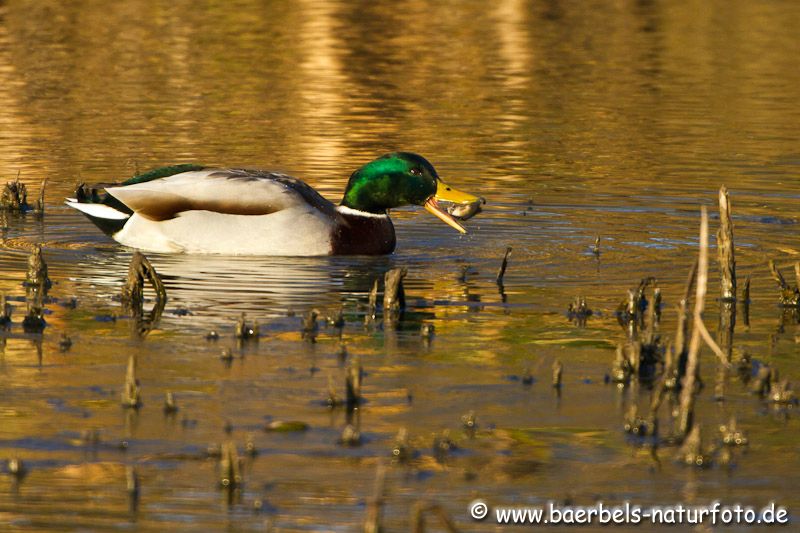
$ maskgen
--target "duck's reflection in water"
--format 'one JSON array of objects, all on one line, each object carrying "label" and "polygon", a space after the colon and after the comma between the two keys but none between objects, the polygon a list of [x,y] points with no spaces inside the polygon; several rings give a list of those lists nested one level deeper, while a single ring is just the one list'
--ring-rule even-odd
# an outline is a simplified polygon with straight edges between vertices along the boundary
[{"label": "duck's reflection in water", "polygon": [[[262,318],[285,316],[290,310],[300,313],[312,308],[328,310],[354,306],[360,300],[366,300],[375,279],[382,279],[386,271],[394,266],[393,257],[248,257],[212,255],[182,255],[148,254],[149,259],[161,277],[166,288],[168,299],[164,315],[190,316],[200,321],[226,319],[243,313]],[[116,296],[126,275],[132,254],[128,249],[101,250],[70,265],[74,271],[70,276],[79,292],[91,291],[95,297],[107,298]]]}]

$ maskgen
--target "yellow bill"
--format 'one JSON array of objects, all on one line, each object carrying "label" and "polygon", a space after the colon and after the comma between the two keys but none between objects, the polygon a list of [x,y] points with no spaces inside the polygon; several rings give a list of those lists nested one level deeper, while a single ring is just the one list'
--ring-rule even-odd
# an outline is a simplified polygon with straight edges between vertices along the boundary
[{"label": "yellow bill", "polygon": [[468,203],[479,202],[480,198],[453,188],[439,180],[436,193],[424,203],[425,209],[461,233],[467,233],[467,230],[438,204],[439,200],[459,204],[464,204]]}]

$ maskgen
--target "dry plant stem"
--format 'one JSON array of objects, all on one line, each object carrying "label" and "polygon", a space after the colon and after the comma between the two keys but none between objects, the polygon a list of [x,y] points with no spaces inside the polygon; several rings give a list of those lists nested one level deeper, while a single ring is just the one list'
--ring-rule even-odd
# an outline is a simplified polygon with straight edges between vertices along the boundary
[{"label": "dry plant stem", "polygon": [[26,285],[35,287],[44,284],[45,288],[49,288],[51,284],[48,274],[48,268],[43,255],[41,245],[35,245],[32,250],[31,254],[28,259],[28,269],[26,277]]},{"label": "dry plant stem", "polygon": [[660,304],[660,292],[658,287],[654,287],[653,297],[648,307],[642,344],[651,345],[655,342],[658,326],[659,315],[658,308]]},{"label": "dry plant stem", "polygon": [[[800,285],[792,287],[787,284],[781,273],[777,268],[773,260],[769,260],[769,265],[770,271],[773,278],[779,286],[781,290],[780,300],[781,306],[793,308],[796,307],[800,307]],[[797,279],[797,283],[800,284],[800,262],[795,264],[795,274]]]},{"label": "dry plant stem", "polygon": [[769,263],[768,263],[771,275],[776,282],[780,287],[780,288],[784,290],[788,289],[787,283],[780,272],[777,268],[773,260],[769,260]]},{"label": "dry plant stem", "polygon": [[700,455],[702,446],[701,434],[699,426],[694,426],[686,436],[679,451],[679,456],[685,463],[694,464],[698,455]]},{"label": "dry plant stem", "polygon": [[42,182],[40,192],[35,209],[33,210],[39,215],[44,215],[45,198],[45,194],[47,182],[47,177]]},{"label": "dry plant stem", "polygon": [[377,305],[377,298],[379,283],[377,279],[375,279],[371,290],[369,294],[369,303],[370,309],[374,312]]},{"label": "dry plant stem", "polygon": [[384,501],[385,487],[385,466],[380,462],[377,467],[376,476],[373,495],[372,499],[368,502],[367,513],[364,529],[364,533],[378,533],[382,530],[381,525],[382,509]]},{"label": "dry plant stem", "polygon": [[139,488],[138,476],[134,466],[126,466],[126,487],[129,493],[138,492]]},{"label": "dry plant stem", "polygon": [[725,387],[727,380],[727,375],[733,353],[733,342],[737,310],[736,311],[737,302],[732,300],[722,300],[721,298],[717,334],[718,343],[724,354],[724,363],[719,366],[716,378],[715,391],[714,398],[719,401],[723,399],[725,395]]},{"label": "dry plant stem", "polygon": [[687,312],[690,295],[696,279],[698,264],[696,259],[689,273],[683,297],[680,301],[678,312],[678,325],[676,333],[674,351],[675,356],[678,357],[686,350],[686,337],[688,330],[688,316]]},{"label": "dry plant stem", "polygon": [[512,251],[512,247],[508,246],[506,249],[503,260],[497,274],[496,279],[496,283],[502,286],[504,277],[508,264],[508,259]]},{"label": "dry plant stem", "polygon": [[8,325],[11,320],[11,314],[13,309],[11,305],[7,301],[7,296],[3,293],[0,297],[0,325]]},{"label": "dry plant stem", "polygon": [[7,183],[4,188],[0,197],[0,210],[18,213],[23,213],[28,209],[27,198],[27,190],[25,184],[19,181],[19,173],[15,180]]},{"label": "dry plant stem", "polygon": [[719,191],[720,228],[717,233],[717,246],[720,275],[720,296],[723,301],[736,301],[736,280],[734,250],[733,231],[733,225],[731,220],[730,207],[730,203],[727,188],[723,185]]},{"label": "dry plant stem", "polygon": [[27,311],[26,316],[23,321],[23,328],[28,332],[37,332],[42,330],[47,325],[43,315],[44,307],[44,300],[51,283],[48,274],[48,268],[43,256],[41,246],[36,245],[28,259],[28,269],[26,277],[26,295]]},{"label": "dry plant stem", "polygon": [[407,268],[396,268],[389,271],[385,274],[384,299],[384,316],[394,318],[405,308],[405,298],[403,286],[403,279],[407,273]]},{"label": "dry plant stem", "polygon": [[748,305],[750,300],[750,276],[748,275],[745,280],[744,285],[742,291],[742,299],[746,306]]},{"label": "dry plant stem", "polygon": [[750,294],[750,276],[748,275],[745,280],[744,285],[742,291],[742,300],[743,306],[742,313],[743,317],[743,322],[745,326],[749,326],[749,316]]},{"label": "dry plant stem", "polygon": [[47,291],[44,279],[39,279],[39,284],[36,286],[29,285],[27,289],[26,302],[27,310],[26,315],[23,321],[23,328],[28,332],[39,332],[45,327],[46,323],[43,316],[44,306],[44,298]]},{"label": "dry plant stem", "polygon": [[728,370],[730,367],[723,365],[718,365],[717,372],[715,378],[714,399],[717,401],[723,401],[725,397],[726,391],[726,384],[728,377]]},{"label": "dry plant stem", "polygon": [[720,306],[719,319],[717,335],[719,345],[725,355],[725,360],[730,362],[732,354],[733,338],[736,320],[737,308],[737,302],[729,300],[720,300]]},{"label": "dry plant stem", "polygon": [[667,347],[666,354],[667,358],[664,365],[664,370],[659,380],[658,380],[651,396],[649,415],[649,419],[654,420],[656,417],[657,412],[664,399],[664,394],[667,388],[667,383],[672,377],[674,366],[674,360],[671,355],[673,347],[671,345]]},{"label": "dry plant stem", "polygon": [[238,454],[235,443],[231,440],[222,445],[220,460],[219,464],[220,468],[220,486],[227,488],[234,488],[242,484],[242,479]]},{"label": "dry plant stem", "polygon": [[122,301],[127,304],[133,309],[140,309],[144,301],[143,290],[145,277],[150,282],[157,296],[157,301],[162,302],[166,302],[166,291],[160,278],[152,265],[143,254],[137,251],[133,256],[130,265],[127,279],[122,291]]},{"label": "dry plant stem", "polygon": [[379,284],[378,279],[375,279],[372,288],[369,293],[368,308],[365,318],[365,325],[369,325],[374,321],[376,317],[377,301],[377,297]]},{"label": "dry plant stem", "polygon": [[351,410],[358,406],[362,402],[361,392],[363,373],[360,358],[356,358],[350,366],[348,366],[345,385],[346,391],[346,404],[348,409]]},{"label": "dry plant stem", "polygon": [[553,364],[552,369],[552,384],[554,388],[560,388],[562,384],[563,364],[557,359]]},{"label": "dry plant stem", "polygon": [[[121,300],[124,306],[134,319],[131,324],[133,333],[136,337],[143,338],[159,321],[167,300],[166,290],[158,274],[146,257],[139,252],[135,252],[130,264],[127,278],[121,292]],[[153,309],[145,317],[144,310],[144,287],[145,279],[149,281],[156,294],[156,300]]]},{"label": "dry plant stem", "polygon": [[799,261],[795,263],[794,268],[796,279],[796,283],[798,288],[800,288],[800,261]]},{"label": "dry plant stem", "polygon": [[723,185],[720,189],[719,196],[720,225],[717,235],[717,247],[720,276],[720,304],[719,325],[717,335],[722,354],[718,354],[725,364],[720,367],[717,376],[715,398],[720,399],[724,397],[724,387],[727,371],[732,354],[733,337],[736,315],[736,287],[737,289],[735,266],[733,232],[730,204],[727,188]]},{"label": "dry plant stem", "polygon": [[692,425],[696,381],[699,368],[699,353],[701,342],[702,315],[706,293],[707,285],[708,253],[708,217],[706,208],[704,205],[701,209],[701,218],[699,252],[695,296],[693,328],[689,344],[687,363],[680,400],[680,415],[678,429],[680,436],[686,436]]},{"label": "dry plant stem", "polygon": [[698,328],[702,337],[702,339],[706,344],[717,356],[723,366],[730,366],[727,355],[725,353],[719,346],[710,334],[702,321],[702,317],[696,317],[694,326]]},{"label": "dry plant stem", "polygon": [[125,384],[122,396],[122,405],[128,408],[138,409],[141,405],[141,398],[140,389],[136,375],[136,359],[134,354],[129,356],[125,380]]}]

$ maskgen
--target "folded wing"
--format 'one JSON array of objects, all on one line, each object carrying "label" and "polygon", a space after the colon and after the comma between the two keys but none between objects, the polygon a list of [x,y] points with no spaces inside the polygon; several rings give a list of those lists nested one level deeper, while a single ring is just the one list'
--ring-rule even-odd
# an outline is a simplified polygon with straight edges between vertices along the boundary
[{"label": "folded wing", "polygon": [[179,216],[182,212],[198,210],[237,215],[265,215],[295,207],[305,207],[319,210],[331,216],[335,213],[334,205],[300,180],[279,173],[236,169],[208,169],[182,173],[142,183],[107,188],[106,191],[142,217],[156,221],[168,220]]}]

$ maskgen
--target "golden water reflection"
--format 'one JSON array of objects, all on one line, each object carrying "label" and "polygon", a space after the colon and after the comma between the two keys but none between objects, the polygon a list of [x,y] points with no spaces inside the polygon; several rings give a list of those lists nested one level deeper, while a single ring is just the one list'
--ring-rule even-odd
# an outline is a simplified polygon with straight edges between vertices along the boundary
[{"label": "golden water reflection", "polygon": [[[19,177],[33,190],[49,178],[46,218],[10,217],[0,232],[0,289],[12,298],[14,324],[2,339],[0,358],[0,457],[21,456],[30,467],[25,479],[0,474],[0,524],[7,528],[96,529],[137,525],[145,529],[261,529],[267,521],[286,531],[360,528],[378,462],[388,460],[399,427],[406,427],[419,456],[411,466],[389,468],[385,522],[390,530],[408,529],[410,509],[421,499],[440,501],[464,530],[476,526],[466,517],[466,504],[480,494],[498,503],[630,501],[645,504],[720,500],[758,505],[780,497],[779,503],[800,510],[794,489],[797,418],[760,403],[732,377],[725,403],[701,395],[700,416],[710,433],[735,412],[753,445],[732,470],[691,471],[672,463],[672,449],[659,451],[660,464],[624,438],[620,421],[633,397],[602,383],[622,334],[612,311],[641,277],[657,276],[665,298],[663,332],[675,331],[673,307],[696,252],[699,203],[711,204],[721,183],[731,189],[739,273],[753,277],[750,325],[738,322],[733,351],[779,366],[782,376],[796,381],[797,323],[783,321],[765,262],[775,258],[784,270],[796,260],[800,162],[800,71],[797,54],[800,7],[790,2],[581,2],[510,0],[495,2],[192,2],[132,1],[112,5],[44,0],[0,3],[0,177]],[[116,298],[131,255],[61,203],[78,181],[116,181],[150,167],[181,162],[275,168],[305,178],[331,200],[338,200],[351,171],[383,152],[413,150],[429,158],[448,182],[488,198],[485,212],[471,220],[465,237],[412,208],[392,212],[398,231],[398,253],[386,258],[251,258],[151,256],[170,294],[161,322],[145,339],[136,339]],[[397,329],[364,328],[364,308],[373,280],[394,266],[408,266],[409,314]],[[20,331],[27,252],[41,242],[54,283],[42,338]],[[366,374],[360,424],[365,444],[352,449],[336,444],[347,421],[343,412],[325,409],[329,377],[343,396],[346,363],[360,356]],[[227,422],[242,453],[249,433],[260,454],[243,462],[245,485],[231,500],[218,487],[217,461],[206,458],[208,445],[224,442]],[[120,408],[119,395],[129,354],[136,354],[144,406],[137,414]],[[344,331],[322,325],[316,343],[301,341],[302,314],[316,308],[324,318],[344,309]],[[231,334],[241,312],[260,323],[265,337],[239,351]],[[579,329],[563,316],[568,303],[582,294],[596,313]],[[443,464],[433,459],[432,442],[446,428],[462,449]],[[303,434],[266,434],[265,421],[302,420],[312,428]],[[142,486],[138,510],[131,514],[125,466],[135,466]],[[461,416],[474,409],[481,430],[472,441],[461,432]],[[493,278],[506,245],[514,248],[503,288]],[[550,369],[556,358],[565,365],[561,395],[550,388]],[[161,410],[165,392],[174,392],[180,409],[172,418]],[[422,322],[436,326],[429,344],[419,334]],[[709,360],[701,368],[709,385],[717,371]],[[519,381],[527,367],[537,381],[528,388]],[[58,347],[63,332],[74,340],[69,352]],[[219,357],[225,348],[237,354],[228,365]],[[591,251],[596,235],[602,236],[599,259]],[[203,338],[212,328],[222,335],[215,343]],[[717,324],[711,299],[706,323]]]}]

